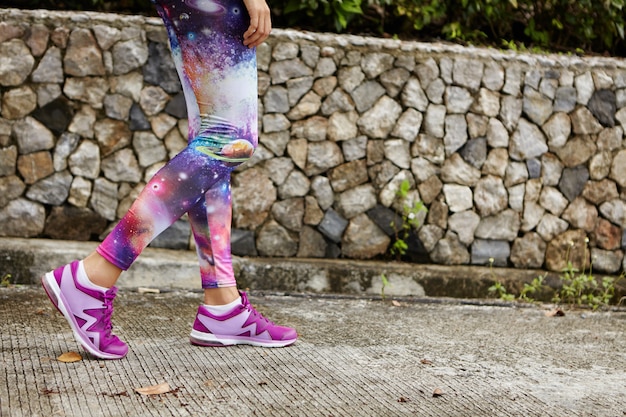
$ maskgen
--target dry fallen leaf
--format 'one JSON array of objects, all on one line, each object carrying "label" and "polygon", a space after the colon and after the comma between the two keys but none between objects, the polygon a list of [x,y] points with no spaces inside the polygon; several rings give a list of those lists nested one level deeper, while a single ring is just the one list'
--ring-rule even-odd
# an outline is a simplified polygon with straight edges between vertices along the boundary
[{"label": "dry fallen leaf", "polygon": [[549,317],[560,317],[565,316],[565,313],[560,308],[556,308],[552,310],[546,312],[545,315]]},{"label": "dry fallen leaf", "polygon": [[408,398],[404,397],[400,397],[398,400],[398,402],[405,403],[405,402],[409,402],[410,400]]},{"label": "dry fallen leaf", "polygon": [[61,354],[57,359],[58,361],[66,363],[70,363],[80,361],[82,360],[82,356],[79,353],[71,351]]},{"label": "dry fallen leaf", "polygon": [[136,392],[143,395],[152,395],[163,394],[171,391],[171,389],[168,383],[166,382],[159,384],[135,389]]},{"label": "dry fallen leaf", "polygon": [[396,300],[392,300],[391,303],[393,306],[400,307],[401,305],[401,303]]},{"label": "dry fallen leaf", "polygon": [[434,396],[432,397],[438,397],[444,395],[444,391],[439,388],[435,388],[432,395]]},{"label": "dry fallen leaf", "polygon": [[426,359],[422,359],[420,362],[423,364],[427,365],[431,365],[434,363],[430,360]]}]

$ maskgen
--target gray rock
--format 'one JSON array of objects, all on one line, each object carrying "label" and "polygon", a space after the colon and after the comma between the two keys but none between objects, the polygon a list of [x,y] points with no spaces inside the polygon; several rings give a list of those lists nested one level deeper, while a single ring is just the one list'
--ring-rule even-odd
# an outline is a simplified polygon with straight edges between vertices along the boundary
[{"label": "gray rock", "polygon": [[376,206],[377,202],[375,190],[371,184],[363,184],[347,190],[337,196],[336,207],[338,213],[344,218],[351,219],[361,214],[366,212]]},{"label": "gray rock", "polygon": [[385,88],[376,81],[367,81],[360,85],[351,92],[351,96],[354,101],[357,111],[361,113],[371,108],[377,101],[381,97],[386,93]]},{"label": "gray rock", "polygon": [[55,173],[37,182],[28,188],[26,193],[26,197],[40,203],[54,205],[60,205],[67,199],[72,179],[71,174],[66,171]]},{"label": "gray rock", "polygon": [[[416,66],[415,71],[419,78],[421,84],[427,86],[433,81],[439,77],[439,68],[436,61],[431,57]],[[412,61],[410,66],[405,68],[410,71],[413,71],[414,61]],[[395,62],[398,64],[398,61]]]},{"label": "gray rock", "polygon": [[168,94],[161,88],[157,86],[148,86],[143,88],[140,94],[139,103],[144,113],[148,116],[153,116],[163,111],[166,105],[169,98]]},{"label": "gray rock", "polygon": [[582,192],[582,196],[593,204],[598,205],[610,200],[617,199],[619,195],[616,184],[615,182],[608,179],[604,179],[600,181],[588,181],[585,185]]},{"label": "gray rock", "polygon": [[470,245],[474,240],[474,233],[480,221],[480,216],[471,210],[458,212],[451,215],[448,219],[448,228],[458,236],[459,241],[465,245]]},{"label": "gray rock", "polygon": [[390,70],[393,66],[394,58],[391,54],[375,52],[373,53],[367,53],[363,55],[361,62],[361,68],[369,80],[375,78],[384,72]]},{"label": "gray rock", "polygon": [[626,149],[625,149],[618,152],[613,159],[611,166],[610,178],[614,180],[622,187],[626,187]]},{"label": "gray rock", "polygon": [[508,265],[508,261],[511,251],[509,242],[505,241],[475,239],[471,246],[471,264],[476,265],[488,265],[493,264],[494,266],[505,267]]},{"label": "gray rock", "polygon": [[271,211],[273,218],[280,224],[287,229],[293,231],[298,232],[302,229],[304,213],[304,198],[289,198],[275,202],[272,206]]},{"label": "gray rock", "polygon": [[491,117],[497,117],[500,111],[500,95],[497,93],[484,88],[481,88],[478,94],[477,100],[472,107],[472,110],[479,114]]},{"label": "gray rock", "polygon": [[563,213],[561,217],[568,222],[575,228],[584,230],[591,233],[595,228],[598,218],[598,213],[596,207],[588,203],[584,198],[581,197],[574,200]]},{"label": "gray rock", "polygon": [[558,188],[570,202],[580,195],[589,179],[589,172],[585,166],[581,165],[574,168],[565,168],[560,179]]},{"label": "gray rock", "polygon": [[[256,167],[254,167],[232,176],[232,184],[233,223],[235,228],[254,230],[264,222],[268,215],[271,207],[277,199],[277,192],[272,182],[265,171]],[[256,198],[249,198],[253,194]]]},{"label": "gray rock", "polygon": [[290,135],[288,131],[276,131],[278,132],[265,133],[259,134],[259,142],[272,152],[275,156],[279,157],[283,156],[287,147],[288,143],[290,139]]},{"label": "gray rock", "polygon": [[378,204],[374,207],[366,212],[367,216],[382,230],[389,236],[395,236],[401,229],[403,220],[395,211],[380,204]]},{"label": "gray rock", "polygon": [[24,119],[20,120],[13,124],[11,132],[17,143],[20,155],[38,151],[53,149],[55,140],[53,134],[42,124],[32,117],[29,116]]},{"label": "gray rock", "polygon": [[367,111],[358,119],[357,124],[364,134],[373,139],[383,139],[387,137],[394,127],[402,111],[402,107],[394,100],[386,96],[382,96],[372,108]]},{"label": "gray rock", "polygon": [[420,134],[417,139],[411,147],[411,157],[421,157],[435,164],[439,165],[443,164],[445,157],[445,152],[443,140],[426,134]]},{"label": "gray rock", "polygon": [[445,133],[444,128],[446,116],[446,107],[443,105],[438,105],[432,104],[428,106],[425,117],[423,122],[424,132],[429,135],[433,136],[437,138],[443,138]]},{"label": "gray rock", "polygon": [[462,185],[473,186],[477,183],[481,176],[480,171],[463,160],[461,156],[457,153],[448,158],[445,162],[441,170],[441,178],[444,183],[454,183]]},{"label": "gray rock", "polygon": [[167,44],[158,42],[148,42],[148,58],[145,64],[142,68],[142,71],[145,82],[163,88],[167,93],[176,94],[182,90],[177,71],[173,62],[170,51]]},{"label": "gray rock", "polygon": [[[301,78],[291,79],[286,82],[287,89],[288,105],[292,106],[296,105],[303,96],[313,87],[314,77],[303,77]],[[283,111],[288,112],[288,109]],[[267,105],[265,111],[267,111]]]},{"label": "gray rock", "polygon": [[513,134],[509,146],[509,154],[512,159],[520,161],[536,158],[547,152],[548,149],[544,135],[535,125],[530,123],[524,119],[520,119],[517,128]]},{"label": "gray rock", "polygon": [[34,66],[35,60],[26,44],[20,39],[13,39],[0,43],[0,56],[4,57],[0,65],[0,85],[5,86],[17,86],[22,85],[30,74]]},{"label": "gray rock", "polygon": [[280,199],[288,199],[294,197],[302,197],[306,195],[309,191],[310,187],[310,181],[301,171],[293,169],[289,174],[286,179],[278,188],[278,195]]},{"label": "gray rock", "polygon": [[74,206],[83,208],[86,207],[92,192],[92,182],[88,180],[81,177],[75,177],[72,182],[69,193],[68,200],[69,203]]},{"label": "gray rock", "polygon": [[566,231],[569,225],[566,221],[559,218],[549,213],[546,213],[541,220],[539,224],[536,229],[537,233],[541,236],[544,241],[549,242],[557,236]]},{"label": "gray rock", "polygon": [[20,119],[25,117],[33,111],[37,106],[37,96],[31,88],[27,86],[22,86],[10,90],[5,93],[2,98],[1,112],[3,117],[7,119]]},{"label": "gray rock", "polygon": [[262,119],[263,123],[263,133],[269,133],[283,131],[288,130],[291,125],[291,123],[284,114],[265,114]]},{"label": "gray rock", "polygon": [[520,119],[522,113],[523,103],[522,99],[520,99],[514,96],[503,96],[501,102],[500,115],[499,115],[502,122],[506,129],[510,132],[514,131]]},{"label": "gray rock", "polygon": [[328,176],[332,187],[334,191],[339,193],[364,183],[368,182],[368,174],[365,160],[355,160],[357,161],[348,162],[330,170]]},{"label": "gray rock", "polygon": [[238,229],[232,229],[231,234],[231,250],[233,255],[238,256],[258,256],[258,252],[256,248],[255,236],[253,231],[244,230]]},{"label": "gray rock", "polygon": [[470,255],[466,247],[458,239],[455,235],[451,234],[438,241],[434,248],[430,254],[431,259],[436,263],[447,265],[456,265],[469,264],[470,260]]},{"label": "gray rock", "polygon": [[401,92],[402,88],[410,77],[410,72],[403,68],[395,68],[385,72],[380,75],[380,82],[385,88],[387,95],[393,98],[397,96]]},{"label": "gray rock", "polygon": [[[482,137],[486,137],[488,129],[490,119],[486,116],[473,113],[466,114],[466,118],[468,126],[468,132],[471,139],[476,139]],[[507,136],[508,139],[508,133]]]},{"label": "gray rock", "polygon": [[325,257],[328,245],[325,240],[322,234],[317,231],[314,228],[304,225],[300,233],[298,251],[296,256],[300,258],[321,258]]},{"label": "gray rock", "polygon": [[615,127],[616,100],[616,96],[614,92],[610,90],[599,90],[595,91],[588,103],[588,107],[590,111],[597,120],[599,120],[602,125],[610,127]]},{"label": "gray rock", "polygon": [[0,176],[0,208],[6,207],[10,203],[15,200],[22,195],[26,187],[24,183],[18,176],[14,175],[10,175],[8,176]]},{"label": "gray rock", "polygon": [[315,115],[321,107],[322,104],[321,97],[314,92],[310,91],[302,97],[302,98],[287,114],[287,118],[291,120],[301,120],[309,116]]},{"label": "gray rock", "polygon": [[91,179],[97,179],[100,173],[100,165],[101,161],[100,154],[100,150],[97,144],[89,140],[83,140],[73,153],[70,155],[66,165],[69,166],[70,171],[73,175]]},{"label": "gray rock", "polygon": [[572,130],[574,134],[581,135],[587,135],[598,134],[602,130],[602,126],[594,116],[588,108],[584,107],[579,107],[570,114],[570,116],[572,123]]},{"label": "gray rock", "polygon": [[560,179],[563,169],[563,165],[559,159],[553,154],[548,153],[541,156],[542,170],[542,176],[543,184],[547,186],[556,186]]},{"label": "gray rock", "polygon": [[357,122],[359,117],[357,112],[353,111],[348,112],[337,112],[332,114],[328,120],[328,139],[337,142],[354,138],[358,133]]},{"label": "gray rock", "polygon": [[305,197],[305,201],[303,223],[307,225],[316,226],[322,221],[324,214],[316,200],[315,197],[309,195]]},{"label": "gray rock", "polygon": [[328,178],[324,176],[315,176],[311,181],[311,191],[312,195],[316,198],[317,202],[322,210],[326,210],[330,208],[334,201],[334,194]]},{"label": "gray rock", "polygon": [[257,236],[256,243],[258,251],[261,256],[280,257],[290,257],[296,255],[298,248],[298,243],[285,228],[273,220],[268,220],[260,229]]},{"label": "gray rock", "polygon": [[392,136],[401,138],[409,142],[414,142],[420,130],[423,119],[423,114],[412,108],[408,108],[399,118],[396,125],[391,133]]},{"label": "gray rock", "polygon": [[423,244],[426,251],[430,253],[441,239],[444,234],[444,230],[436,225],[424,225],[418,232],[418,236],[420,240]]},{"label": "gray rock", "polygon": [[19,198],[12,201],[0,210],[0,236],[22,237],[26,238],[38,236],[44,230],[45,214],[45,208],[40,204],[21,198]]},{"label": "gray rock", "polygon": [[454,60],[452,76],[454,82],[459,85],[467,88],[472,91],[478,91],[481,83],[483,73],[484,65],[482,61],[462,58],[458,58]]},{"label": "gray rock", "polygon": [[89,29],[76,28],[72,31],[69,38],[69,42],[64,56],[63,63],[65,73],[73,76],[82,77],[94,75],[101,76],[105,74],[102,54],[92,33]]},{"label": "gray rock", "polygon": [[575,87],[577,91],[577,101],[579,104],[586,105],[590,99],[595,89],[592,76],[590,72],[586,72],[582,74],[575,77],[574,82]]},{"label": "gray rock", "polygon": [[132,131],[142,131],[149,130],[151,127],[150,123],[144,113],[140,106],[135,102],[131,107],[129,114],[129,129]]},{"label": "gray rock", "polygon": [[545,213],[545,209],[541,206],[535,202],[531,201],[527,201],[524,205],[523,210],[523,214],[521,226],[521,231],[526,232],[531,231],[537,227],[543,218]]},{"label": "gray rock", "polygon": [[471,209],[473,205],[473,197],[472,190],[467,186],[452,184],[443,184],[443,193],[445,197],[445,200],[451,212],[456,213]]},{"label": "gray rock", "polygon": [[347,161],[352,161],[364,158],[366,157],[367,141],[367,136],[359,136],[358,137],[343,141],[341,144],[344,158]]},{"label": "gray rock", "polygon": [[550,212],[556,216],[560,216],[563,211],[568,206],[568,201],[555,187],[544,186],[542,190],[540,195],[539,200],[540,205]]},{"label": "gray rock", "polygon": [[107,81],[103,78],[97,77],[82,77],[80,78],[67,78],[63,88],[63,93],[70,99],[75,100],[89,104],[93,109],[99,109],[103,107],[103,100],[109,88]]},{"label": "gray rock", "polygon": [[566,113],[560,112],[552,115],[550,119],[541,127],[548,139],[548,145],[550,149],[556,149],[564,146],[569,138],[571,131],[571,121],[569,117]]},{"label": "gray rock", "polygon": [[421,112],[426,111],[429,104],[429,100],[421,86],[419,80],[416,78],[410,78],[405,85],[402,91],[401,98],[402,104],[406,107],[411,107],[416,109]]},{"label": "gray rock", "polygon": [[505,74],[504,70],[500,64],[492,61],[489,61],[485,64],[482,82],[484,86],[490,90],[495,91],[499,91],[504,86]]},{"label": "gray rock", "polygon": [[608,151],[612,151],[620,149],[624,132],[623,128],[618,126],[619,127],[609,128],[603,129],[599,134],[596,142],[598,150],[602,151],[606,150]]},{"label": "gray rock", "polygon": [[528,178],[532,179],[541,177],[541,164],[540,160],[536,159],[530,159],[526,161],[526,167],[528,174]]},{"label": "gray rock", "polygon": [[450,86],[446,88],[445,93],[444,99],[448,114],[465,114],[469,110],[473,103],[474,99],[468,90],[464,88],[455,86]]},{"label": "gray rock", "polygon": [[565,167],[575,167],[586,163],[597,151],[597,147],[591,136],[574,136],[562,147],[555,150],[557,155]]},{"label": "gray rock", "polygon": [[17,148],[14,144],[6,148],[0,148],[0,177],[8,176],[15,174],[17,158],[18,154]]},{"label": "gray rock", "polygon": [[282,185],[288,176],[294,169],[294,165],[290,158],[283,157],[277,158],[271,158],[264,162],[264,167],[274,184],[278,186]]},{"label": "gray rock", "polygon": [[130,149],[125,148],[110,155],[102,160],[102,170],[106,178],[114,182],[123,182],[138,183],[141,179],[141,171],[134,153]]},{"label": "gray rock", "polygon": [[148,45],[140,38],[134,38],[115,43],[112,48],[113,70],[114,75],[126,74],[136,69],[141,67],[148,61],[149,53]]},{"label": "gray rock", "polygon": [[291,79],[312,76],[314,71],[299,59],[287,59],[280,61],[275,61],[270,64],[269,72],[274,84],[281,84]]},{"label": "gray rock", "polygon": [[515,65],[512,65],[505,68],[505,79],[506,81],[502,89],[504,93],[514,97],[520,93],[521,89],[522,79],[522,75],[521,68]]},{"label": "gray rock", "polygon": [[305,172],[309,177],[320,174],[330,169],[343,163],[343,156],[339,147],[335,142],[327,141],[323,141],[321,142],[313,142],[308,144],[308,148]]},{"label": "gray rock", "polygon": [[554,112],[562,112],[567,113],[571,112],[575,108],[577,101],[577,91],[574,87],[570,86],[562,86],[557,89],[555,96],[554,104],[553,108]]},{"label": "gray rock", "polygon": [[504,184],[507,188],[518,184],[525,183],[528,179],[528,172],[525,163],[520,162],[510,161],[507,166],[505,176]]},{"label": "gray rock", "polygon": [[486,160],[487,156],[487,138],[477,138],[469,141],[462,147],[459,153],[465,161],[469,163],[476,168],[480,169]]},{"label": "gray rock", "polygon": [[318,226],[318,230],[327,238],[333,242],[337,243],[341,242],[343,234],[348,225],[348,221],[331,208],[325,211],[324,217]]},{"label": "gray rock", "polygon": [[553,110],[552,105],[552,101],[534,89],[527,86],[524,90],[523,107],[523,111],[529,119],[537,125],[541,126],[546,122],[551,115]]},{"label": "gray rock", "polygon": [[104,178],[97,178],[94,182],[93,191],[91,195],[91,200],[89,200],[89,206],[102,217],[111,221],[115,220],[115,214],[116,216],[118,202],[117,199],[117,184],[114,183]]},{"label": "gray rock", "polygon": [[290,105],[288,95],[288,91],[286,87],[280,86],[270,86],[267,91],[263,97],[263,103],[265,112],[272,113],[287,113],[290,109]]},{"label": "gray rock", "polygon": [[602,203],[599,208],[600,213],[607,219],[619,226],[626,229],[626,203],[620,199],[615,199]]},{"label": "gray rock", "polygon": [[48,49],[40,61],[37,67],[33,72],[31,77],[34,83],[63,83],[64,79],[61,53],[60,49],[53,46]]},{"label": "gray rock", "polygon": [[445,128],[444,143],[446,155],[451,155],[463,146],[468,141],[467,123],[464,115],[453,114],[445,117]]},{"label": "gray rock", "polygon": [[523,237],[515,239],[512,245],[510,259],[513,264],[516,268],[528,269],[541,268],[543,265],[545,258],[545,252],[547,245],[537,233],[532,232],[524,235]]},{"label": "gray rock", "polygon": [[508,194],[501,178],[489,174],[488,176],[482,177],[476,184],[474,192],[474,204],[482,217],[489,216],[498,213],[507,208],[508,204]]},{"label": "gray rock", "polygon": [[366,214],[362,213],[352,219],[346,229],[341,242],[341,248],[342,254],[350,258],[357,259],[369,259],[386,252],[391,240]]},{"label": "gray rock", "polygon": [[482,218],[474,233],[477,238],[492,240],[500,240],[513,241],[517,236],[520,229],[520,219],[518,213],[511,209],[507,209],[495,215]]},{"label": "gray rock", "polygon": [[440,193],[442,189],[443,185],[437,175],[433,175],[418,185],[418,190],[423,202],[426,204],[430,204]]},{"label": "gray rock", "polygon": [[591,261],[593,266],[593,270],[603,272],[610,274],[615,274],[619,272],[624,258],[624,252],[620,250],[614,251],[609,251],[597,248],[591,248]]}]

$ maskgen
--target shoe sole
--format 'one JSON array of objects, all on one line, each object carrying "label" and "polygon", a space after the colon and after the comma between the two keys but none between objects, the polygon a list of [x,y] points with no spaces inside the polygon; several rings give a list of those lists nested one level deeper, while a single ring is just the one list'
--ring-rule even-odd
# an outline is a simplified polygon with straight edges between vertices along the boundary
[{"label": "shoe sole", "polygon": [[64,317],[72,329],[74,337],[81,346],[92,355],[101,359],[121,359],[126,355],[115,355],[100,351],[91,342],[88,337],[80,328],[73,315],[66,306],[63,296],[52,272],[48,272],[41,279],[42,285],[49,299],[56,308]]},{"label": "shoe sole", "polygon": [[211,347],[223,347],[237,345],[250,345],[258,347],[276,348],[285,347],[294,344],[297,339],[280,340],[276,341],[260,340],[251,339],[250,337],[240,336],[217,336],[192,330],[190,337],[190,343],[193,345]]}]

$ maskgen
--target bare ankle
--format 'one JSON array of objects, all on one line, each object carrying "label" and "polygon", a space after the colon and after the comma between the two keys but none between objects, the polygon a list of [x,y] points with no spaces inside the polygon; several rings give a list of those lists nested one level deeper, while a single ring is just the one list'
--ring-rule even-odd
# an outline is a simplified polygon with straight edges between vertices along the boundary
[{"label": "bare ankle", "polygon": [[225,287],[223,288],[210,288],[204,289],[204,303],[208,305],[224,305],[229,303],[235,300],[239,297],[239,293],[236,287]]},{"label": "bare ankle", "polygon": [[108,261],[96,252],[93,252],[83,260],[83,263],[87,276],[92,283],[102,287],[109,288],[115,285],[122,271],[122,270]]}]

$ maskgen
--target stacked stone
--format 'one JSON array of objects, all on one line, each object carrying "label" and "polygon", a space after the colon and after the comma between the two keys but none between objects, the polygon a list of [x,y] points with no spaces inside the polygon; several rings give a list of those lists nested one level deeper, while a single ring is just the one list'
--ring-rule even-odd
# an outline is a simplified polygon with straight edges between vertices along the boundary
[{"label": "stacked stone", "polygon": [[[626,66],[618,60],[518,55],[448,46],[278,30],[258,49],[260,122],[259,147],[253,158],[233,174],[233,253],[252,256],[374,258],[388,253],[404,208],[420,200],[429,210],[416,213],[421,224],[408,236],[409,250],[422,260],[442,264],[483,264],[560,270],[569,259],[580,267],[593,261],[594,270],[616,273],[623,268],[626,243]],[[156,19],[91,14],[71,15],[45,12],[45,20],[31,12],[5,11],[0,26],[0,93],[0,235],[68,239],[94,239],[106,232],[124,213],[152,174],[185,145],[186,130],[184,98],[168,51],[165,33]],[[189,226],[182,220],[158,240],[158,246],[189,248]],[[402,183],[408,183],[411,189],[402,199],[397,195]]]}]

